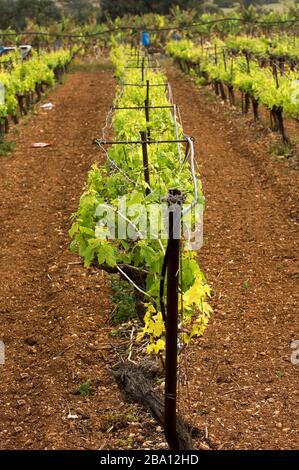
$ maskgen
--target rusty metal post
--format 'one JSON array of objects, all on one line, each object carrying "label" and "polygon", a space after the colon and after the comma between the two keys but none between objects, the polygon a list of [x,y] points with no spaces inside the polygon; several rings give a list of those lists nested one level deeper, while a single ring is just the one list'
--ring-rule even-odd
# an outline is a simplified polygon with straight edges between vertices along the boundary
[{"label": "rusty metal post", "polygon": [[146,83],[146,91],[145,108],[145,116],[147,124],[147,133],[149,139],[150,137],[150,133],[149,124],[150,120],[149,111],[149,104],[150,106],[149,99],[149,80],[147,80]]},{"label": "rusty metal post", "polygon": [[146,100],[148,103],[149,106],[149,96],[150,88],[150,84],[149,80],[146,80]]},{"label": "rusty metal post", "polygon": [[144,103],[145,111],[145,115],[147,126],[147,134],[148,138],[150,138],[150,134],[149,123],[150,119],[149,114],[149,104],[147,100],[147,98]]},{"label": "rusty metal post", "polygon": [[227,67],[226,56],[224,48],[222,52],[223,54],[223,59],[225,71],[227,71]]},{"label": "rusty metal post", "polygon": [[150,179],[149,170],[148,159],[147,140],[147,135],[145,131],[140,132],[142,144],[143,165],[144,171],[144,179],[148,186],[145,190],[145,194],[148,195],[150,194],[150,187],[149,189],[150,183]]},{"label": "rusty metal post", "polygon": [[171,450],[179,450],[179,444],[176,430],[177,412],[176,406],[177,396],[177,353],[178,331],[178,296],[180,237],[181,229],[181,200],[182,196],[179,190],[169,190],[168,205],[169,203],[169,233],[168,248],[169,258],[167,268],[167,304],[166,327],[166,349],[165,372],[165,415],[164,420],[165,436]]},{"label": "rusty metal post", "polygon": [[145,69],[144,71],[145,67],[145,65],[144,56],[142,59],[142,83],[144,80],[144,73]]}]

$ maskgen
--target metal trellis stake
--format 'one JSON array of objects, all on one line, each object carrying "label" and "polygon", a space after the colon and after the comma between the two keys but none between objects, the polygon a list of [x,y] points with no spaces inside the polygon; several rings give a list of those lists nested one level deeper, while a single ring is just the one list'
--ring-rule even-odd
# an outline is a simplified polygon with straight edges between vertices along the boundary
[{"label": "metal trellis stake", "polygon": [[144,56],[142,59],[142,83],[144,80],[144,73],[145,69],[144,71],[145,67],[145,65]]},{"label": "metal trellis stake", "polygon": [[147,133],[149,139],[150,137],[150,133],[149,124],[150,120],[149,113],[149,80],[147,80],[146,83],[146,91],[145,108],[145,114],[147,125]]},{"label": "metal trellis stake", "polygon": [[225,50],[223,49],[222,51],[223,55],[223,59],[225,71],[227,71],[227,67],[226,58]]},{"label": "metal trellis stake", "polygon": [[149,106],[149,99],[150,85],[150,81],[148,80],[146,80],[146,99]]},{"label": "metal trellis stake", "polygon": [[148,186],[145,190],[146,196],[150,194],[150,187],[149,189],[150,183],[149,167],[148,160],[147,140],[147,136],[145,131],[140,132],[142,144],[143,165],[144,169],[144,179]]},{"label": "metal trellis stake", "polygon": [[251,73],[250,68],[250,58],[248,52],[245,52],[245,56],[247,64],[247,72],[250,74]]},{"label": "metal trellis stake", "polygon": [[166,327],[166,349],[165,372],[165,415],[164,420],[165,436],[171,450],[179,450],[179,445],[176,428],[177,418],[176,402],[177,400],[177,364],[178,320],[178,302],[179,268],[180,237],[181,227],[181,209],[182,195],[180,191],[175,189],[171,189],[168,196],[169,212],[169,233],[168,248],[169,258],[167,268],[167,304]]}]

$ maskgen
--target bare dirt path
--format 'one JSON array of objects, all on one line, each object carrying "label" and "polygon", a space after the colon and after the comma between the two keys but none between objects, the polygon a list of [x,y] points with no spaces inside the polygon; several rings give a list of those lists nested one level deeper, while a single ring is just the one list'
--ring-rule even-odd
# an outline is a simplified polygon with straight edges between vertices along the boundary
[{"label": "bare dirt path", "polygon": [[[108,337],[109,278],[101,272],[86,271],[76,263],[79,259],[68,251],[69,216],[77,207],[88,170],[96,158],[96,150],[91,144],[92,137],[99,135],[114,95],[114,82],[110,69],[79,71],[67,77],[66,83],[52,91],[47,99],[55,104],[53,111],[39,111],[19,124],[15,153],[0,159],[0,337],[6,344],[6,364],[0,367],[0,449],[37,449],[157,448],[161,446],[162,433],[153,420],[136,407],[124,404],[105,366],[113,354]],[[215,312],[205,336],[192,349],[189,371],[192,419],[201,430],[197,445],[201,445],[205,434],[208,446],[216,448],[298,448],[299,369],[290,363],[290,342],[299,338],[298,311],[298,267],[296,263],[298,173],[289,163],[272,161],[262,144],[268,138],[262,130],[257,136],[249,120],[238,119],[172,68],[168,74],[174,90],[175,100],[181,107],[185,130],[197,138],[197,151],[207,202],[205,225],[205,245],[200,254],[200,261],[214,290],[213,304]],[[74,395],[74,390],[89,379],[91,383],[89,396]],[[31,149],[30,144],[37,141],[50,141],[53,146],[43,150]]]},{"label": "bare dirt path", "polygon": [[[114,95],[114,82],[111,70],[106,69],[89,72],[78,71],[66,77],[66,82],[52,91],[46,99],[56,104],[54,110],[45,112],[37,107],[37,113],[22,122],[18,127],[15,153],[0,159],[0,249],[0,337],[6,345],[6,364],[0,367],[0,445],[1,449],[40,448],[99,448],[106,444],[100,429],[99,415],[112,408],[118,409],[122,405],[116,390],[104,368],[107,354],[107,313],[109,298],[103,273],[85,273],[84,269],[74,263],[79,259],[69,252],[68,230],[70,226],[70,215],[78,208],[78,202],[90,165],[97,159],[97,150],[92,144],[92,138],[99,135]],[[88,397],[75,396],[72,392],[89,378],[91,382],[92,395]],[[53,146],[45,149],[31,149],[31,143],[41,141],[51,142]],[[16,128],[9,137],[15,137]]]},{"label": "bare dirt path", "polygon": [[168,76],[173,88],[175,102],[180,105],[185,131],[196,138],[196,148],[207,202],[205,218],[205,245],[198,256],[214,292],[212,303],[215,311],[205,335],[192,350],[189,360],[189,375],[191,395],[192,419],[208,434],[207,442],[210,447],[229,449],[269,448],[280,449],[299,447],[299,366],[291,365],[291,341],[299,338],[298,288],[298,196],[299,176],[291,162],[274,162],[265,146],[270,134],[261,130],[257,132],[251,121],[224,107],[204,89],[200,89],[175,69],[170,68]]}]

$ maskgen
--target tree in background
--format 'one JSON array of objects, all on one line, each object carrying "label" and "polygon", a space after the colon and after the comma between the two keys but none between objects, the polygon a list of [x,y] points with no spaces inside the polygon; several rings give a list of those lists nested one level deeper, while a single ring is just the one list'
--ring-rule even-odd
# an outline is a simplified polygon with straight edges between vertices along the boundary
[{"label": "tree in background", "polygon": [[62,3],[64,13],[74,19],[77,24],[81,24],[88,23],[94,15],[94,14],[100,10],[100,1],[96,2],[89,0],[64,0]]},{"label": "tree in background", "polygon": [[65,16],[72,18],[78,24],[88,23],[91,18],[100,11],[100,0],[66,0],[62,1],[52,0],[0,0],[0,28],[5,29],[11,27],[15,29],[24,29],[28,20],[32,21],[39,26],[47,26],[61,20]]},{"label": "tree in background", "polygon": [[122,16],[126,14],[139,14],[152,13],[169,14],[172,7],[177,6],[181,7],[183,9],[194,8],[198,8],[202,4],[204,0],[135,0],[120,0],[116,1],[106,0],[102,0],[101,5],[102,11],[104,15],[114,18],[118,16]]},{"label": "tree in background", "polygon": [[51,25],[64,19],[62,18],[68,18],[78,25],[89,24],[97,18],[99,22],[109,18],[113,19],[127,15],[141,15],[150,13],[169,14],[177,7],[189,17],[194,17],[194,11],[196,15],[208,12],[217,12],[219,8],[236,7],[238,4],[238,10],[244,17],[253,16],[255,10],[251,7],[275,1],[276,0],[240,0],[237,2],[234,0],[0,0],[0,29],[14,28],[20,30],[25,28],[29,20],[41,27]]},{"label": "tree in background", "polygon": [[54,22],[61,20],[62,16],[61,11],[54,0],[0,0],[0,28],[5,29],[9,27],[17,29],[23,29],[26,25],[27,19],[32,19],[38,26],[47,26]]}]

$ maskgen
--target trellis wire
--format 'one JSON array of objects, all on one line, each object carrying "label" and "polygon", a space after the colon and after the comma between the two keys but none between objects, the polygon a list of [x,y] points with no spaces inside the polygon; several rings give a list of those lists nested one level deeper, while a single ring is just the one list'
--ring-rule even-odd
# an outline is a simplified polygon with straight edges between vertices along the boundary
[{"label": "trellis wire", "polygon": [[[197,182],[194,165],[194,147],[192,139],[188,136],[185,135],[189,148],[187,156],[190,158],[190,166],[194,190],[194,200],[189,206],[182,211],[182,215],[187,214],[196,204],[198,197],[198,191]],[[168,98],[173,107],[173,120],[176,138],[178,140],[179,136],[178,127],[178,118],[182,129],[182,121],[179,108],[174,103],[172,89],[170,83],[167,81]],[[135,181],[131,179],[127,173],[123,171],[109,155],[108,152],[101,143],[97,141],[98,144],[105,154],[107,159],[115,169],[125,176],[131,183],[135,184]],[[112,106],[107,114],[105,125],[102,130],[102,140],[106,141],[106,130],[112,126],[113,109]],[[145,295],[151,297],[132,280],[118,265],[117,268],[122,275],[139,291]],[[116,104],[120,99],[125,91],[125,86],[124,82],[121,82],[121,87],[114,101]],[[134,224],[121,213],[114,208],[112,209],[126,220],[131,225],[135,228],[140,237],[142,235]],[[182,164],[181,149],[180,142],[178,144],[178,152],[179,160]],[[163,253],[165,256],[165,250],[160,238],[159,237],[158,242]],[[145,66],[145,73],[147,69]],[[187,162],[185,161],[183,165]]]}]

